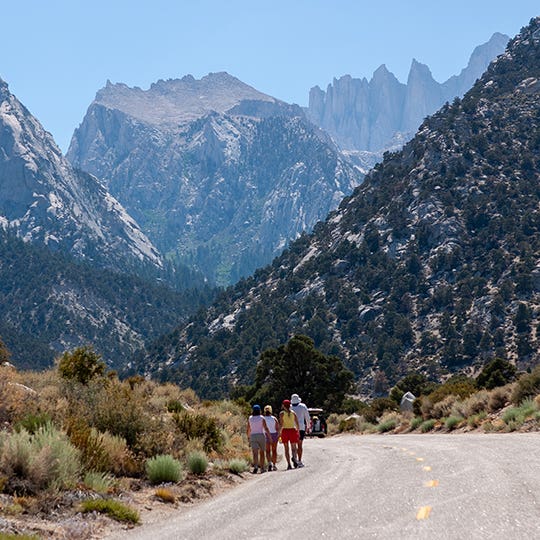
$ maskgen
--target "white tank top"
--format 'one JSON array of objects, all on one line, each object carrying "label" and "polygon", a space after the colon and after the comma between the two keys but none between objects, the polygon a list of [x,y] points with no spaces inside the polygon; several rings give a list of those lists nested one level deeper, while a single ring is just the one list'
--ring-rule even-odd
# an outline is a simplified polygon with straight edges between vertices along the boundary
[{"label": "white tank top", "polygon": [[277,420],[274,416],[270,415],[266,415],[265,414],[264,419],[270,432],[275,434],[278,430],[277,428],[278,424]]},{"label": "white tank top", "polygon": [[253,415],[249,417],[249,422],[251,430],[251,434],[262,434],[264,433],[263,422],[264,421],[263,416],[259,415]]}]

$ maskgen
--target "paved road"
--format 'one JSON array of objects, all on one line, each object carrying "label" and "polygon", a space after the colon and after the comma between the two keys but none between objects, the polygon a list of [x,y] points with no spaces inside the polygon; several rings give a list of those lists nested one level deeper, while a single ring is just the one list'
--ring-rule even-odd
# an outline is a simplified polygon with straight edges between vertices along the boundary
[{"label": "paved road", "polygon": [[177,516],[166,523],[144,525],[118,537],[134,540],[225,540],[291,538],[295,540],[314,539],[483,539],[526,540],[540,539],[540,433],[527,434],[501,434],[344,436],[306,441],[305,449],[305,468],[291,471],[279,471],[255,476],[240,486],[214,499],[187,510],[180,510]]}]

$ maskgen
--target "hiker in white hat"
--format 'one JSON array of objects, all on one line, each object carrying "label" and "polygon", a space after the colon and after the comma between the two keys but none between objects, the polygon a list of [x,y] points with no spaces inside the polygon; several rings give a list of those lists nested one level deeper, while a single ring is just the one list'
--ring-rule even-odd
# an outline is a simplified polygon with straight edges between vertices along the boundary
[{"label": "hiker in white hat", "polygon": [[308,433],[311,423],[311,418],[307,406],[302,401],[297,393],[291,395],[291,408],[298,418],[299,428],[298,458],[297,462],[295,462],[293,457],[293,463],[298,467],[303,467],[304,465],[302,461],[303,451],[303,441],[307,431]]}]

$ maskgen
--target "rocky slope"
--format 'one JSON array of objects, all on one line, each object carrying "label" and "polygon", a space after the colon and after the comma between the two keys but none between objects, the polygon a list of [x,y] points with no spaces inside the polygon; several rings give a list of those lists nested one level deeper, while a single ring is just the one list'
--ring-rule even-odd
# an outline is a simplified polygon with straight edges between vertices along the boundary
[{"label": "rocky slope", "polygon": [[155,344],[139,361],[139,369],[166,378],[174,378],[208,396],[224,395],[232,384],[252,382],[259,352],[287,341],[292,333],[307,333],[324,352],[339,354],[358,377],[360,394],[372,395],[409,372],[418,371],[439,379],[449,372],[474,369],[495,356],[507,357],[521,369],[539,363],[538,330],[540,299],[540,18],[536,18],[519,34],[466,95],[424,121],[414,139],[399,152],[389,155],[367,177],[363,184],[307,236],[303,236],[269,266],[225,292],[212,307]]},{"label": "rocky slope", "polygon": [[303,231],[308,230],[321,219],[361,182],[363,175],[344,159],[326,136],[306,121],[299,107],[289,105],[259,92],[226,73],[215,73],[197,80],[190,76],[178,80],[160,81],[146,90],[111,83],[98,92],[82,123],[75,133],[67,156],[74,165],[104,179],[111,191],[125,206],[160,250],[203,271],[210,279],[222,284],[231,283],[269,261]]},{"label": "rocky slope", "polygon": [[156,249],[121,205],[95,177],[74,169],[62,155],[51,136],[9,90],[7,84],[0,79],[0,227],[15,233],[26,241],[43,243],[53,250],[61,250],[100,265],[118,269],[140,266],[161,267],[163,262]]},{"label": "rocky slope", "polygon": [[209,291],[176,292],[163,285],[157,285],[139,278],[93,267],[59,252],[53,253],[44,246],[26,242],[0,230],[0,336],[12,353],[12,362],[20,368],[35,369],[50,367],[55,356],[79,346],[92,344],[111,368],[123,368],[130,360],[133,354],[149,340],[154,339],[167,328],[171,330],[209,298]]},{"label": "rocky slope", "polygon": [[460,74],[452,77],[443,83],[436,82],[427,66],[413,60],[406,85],[400,83],[384,64],[375,71],[371,80],[353,78],[347,74],[327,86],[326,92],[317,87],[311,88],[307,115],[314,123],[329,132],[341,148],[352,153],[351,157],[361,165],[369,168],[382,158],[384,151],[395,151],[400,149],[404,143],[412,137],[425,117],[439,109],[446,101],[451,102],[456,96],[460,97],[471,88],[476,79],[480,76],[495,57],[503,52],[509,37],[496,32],[489,41],[474,50],[467,66]]}]

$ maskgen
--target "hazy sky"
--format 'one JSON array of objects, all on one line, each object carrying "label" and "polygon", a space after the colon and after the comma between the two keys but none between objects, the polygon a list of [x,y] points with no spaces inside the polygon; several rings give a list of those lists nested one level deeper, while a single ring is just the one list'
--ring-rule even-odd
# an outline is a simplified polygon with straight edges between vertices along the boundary
[{"label": "hazy sky", "polygon": [[377,0],[190,0],[0,0],[0,77],[8,83],[11,90],[54,136],[65,152],[74,129],[78,126],[96,93],[109,80],[145,88],[158,79],[178,78],[189,73],[198,78],[210,72],[226,71],[261,91],[289,102],[307,105],[309,89],[316,84],[324,88],[334,78],[346,74],[369,78],[382,62],[404,83],[413,57],[429,66],[436,80],[442,82],[465,67],[474,47],[485,42],[497,31],[513,36],[535,16],[540,15],[539,0]]}]

